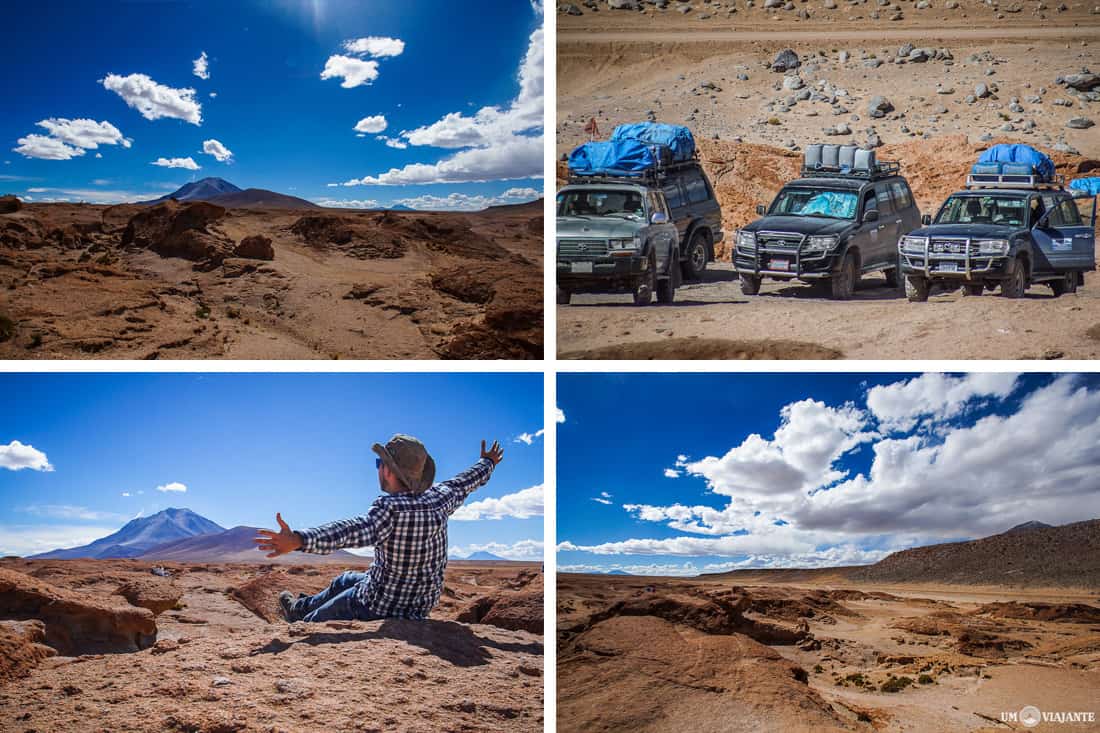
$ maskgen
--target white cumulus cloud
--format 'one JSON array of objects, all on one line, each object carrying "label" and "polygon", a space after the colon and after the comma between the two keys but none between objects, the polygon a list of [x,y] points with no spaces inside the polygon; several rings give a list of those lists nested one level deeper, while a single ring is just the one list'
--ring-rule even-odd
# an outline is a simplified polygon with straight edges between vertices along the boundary
[{"label": "white cumulus cloud", "polygon": [[191,88],[176,89],[158,83],[145,74],[133,74],[122,76],[111,73],[99,81],[105,88],[116,93],[132,108],[137,110],[148,120],[167,118],[179,119],[195,125],[200,125],[202,121],[201,104],[195,100],[195,90]]},{"label": "white cumulus cloud", "polygon": [[386,118],[382,115],[376,115],[363,118],[355,125],[354,129],[356,132],[368,134],[379,133],[386,129],[387,123]]},{"label": "white cumulus cloud", "polygon": [[203,152],[213,156],[220,162],[226,162],[232,159],[233,153],[219,141],[215,139],[211,139],[203,141]]},{"label": "white cumulus cloud", "polygon": [[983,397],[1004,398],[1014,391],[1018,382],[1018,375],[1010,373],[973,373],[958,377],[937,373],[928,373],[906,381],[872,387],[867,393],[867,406],[885,430],[910,431],[923,417],[938,421],[957,416],[973,403],[974,399]]},{"label": "white cumulus cloud", "polygon": [[191,157],[181,158],[173,158],[169,159],[161,157],[151,163],[151,165],[172,168],[181,168],[191,170],[197,170],[201,168]]},{"label": "white cumulus cloud", "polygon": [[541,561],[543,557],[543,541],[527,539],[510,544],[492,542],[483,544],[473,543],[467,546],[454,546],[449,549],[449,553],[452,557],[465,558],[477,552],[487,552],[507,560],[522,561]]},{"label": "white cumulus cloud", "polygon": [[543,485],[539,485],[497,498],[489,498],[465,504],[452,515],[453,520],[468,521],[487,519],[519,518],[524,519],[542,515],[544,502]]},{"label": "white cumulus cloud", "polygon": [[131,147],[132,140],[124,137],[117,127],[106,121],[97,122],[91,119],[79,119],[50,118],[37,123],[37,125],[47,130],[50,135],[64,143],[77,147],[87,149],[94,149],[101,145],[120,145],[125,148]]},{"label": "white cumulus cloud", "polygon": [[403,53],[406,44],[402,40],[388,37],[365,37],[345,41],[343,47],[347,53],[377,57],[390,57],[397,56]]},{"label": "white cumulus cloud", "polygon": [[179,482],[171,482],[164,485],[157,486],[155,490],[167,493],[168,492],[177,492],[182,493],[187,491],[187,486]]},{"label": "white cumulus cloud", "polygon": [[200,57],[193,60],[193,73],[195,76],[204,80],[208,80],[210,77],[208,70],[208,58],[206,52],[202,50]]},{"label": "white cumulus cloud", "polygon": [[32,158],[48,160],[68,160],[85,154],[85,149],[68,145],[52,137],[36,134],[30,134],[17,140],[17,147],[11,149],[27,158]]},{"label": "white cumulus cloud", "polygon": [[321,79],[343,78],[340,87],[348,89],[372,83],[378,76],[378,62],[341,55],[334,55],[329,57],[321,74]]},{"label": "white cumulus cloud", "polygon": [[16,471],[27,469],[38,471],[49,472],[54,470],[45,453],[28,444],[24,444],[17,440],[12,440],[8,445],[0,445],[0,468]]}]

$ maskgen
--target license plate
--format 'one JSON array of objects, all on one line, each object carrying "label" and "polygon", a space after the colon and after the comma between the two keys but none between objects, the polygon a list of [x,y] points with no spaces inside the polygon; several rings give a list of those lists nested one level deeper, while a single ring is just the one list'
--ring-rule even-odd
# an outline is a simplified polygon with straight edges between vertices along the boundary
[{"label": "license plate", "polygon": [[790,267],[790,261],[786,259],[772,259],[770,262],[770,269],[774,270],[789,271]]},{"label": "license plate", "polygon": [[575,262],[571,264],[571,273],[593,273],[593,262]]},{"label": "license plate", "polygon": [[943,272],[959,272],[959,267],[958,263],[952,262],[944,262],[946,263],[941,263],[938,269]]}]

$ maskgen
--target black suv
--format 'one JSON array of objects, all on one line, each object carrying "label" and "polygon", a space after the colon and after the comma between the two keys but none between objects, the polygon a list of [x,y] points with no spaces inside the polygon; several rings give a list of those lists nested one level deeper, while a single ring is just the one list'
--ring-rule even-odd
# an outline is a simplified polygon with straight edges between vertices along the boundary
[{"label": "black suv", "polygon": [[835,299],[850,299],[861,274],[884,271],[888,286],[897,288],[900,297],[903,284],[899,274],[898,237],[919,226],[921,217],[906,179],[901,176],[898,162],[876,162],[874,151],[858,149],[854,146],[810,145],[807,149],[801,178],[786,184],[767,209],[759,204],[756,212],[764,217],[742,228],[737,234],[732,260],[740,279],[743,294],[757,295],[763,278],[821,283]]},{"label": "black suv", "polygon": [[1084,281],[1084,272],[1096,270],[1094,229],[1096,196],[1086,193],[1073,193],[1064,189],[1060,180],[1041,182],[1036,175],[973,174],[968,177],[966,188],[949,196],[933,219],[927,215],[921,222],[925,225],[901,238],[898,245],[910,301],[926,302],[933,283],[953,287],[962,284],[964,294],[975,295],[1000,287],[1003,297],[1022,298],[1029,284],[1046,283],[1056,296],[1075,291]]},{"label": "black suv", "polygon": [[699,278],[714,255],[714,244],[722,240],[721,213],[711,185],[697,159],[680,163],[670,163],[641,175],[575,175],[557,193],[557,304],[568,304],[573,292],[632,292],[638,305],[648,304],[655,291],[659,302],[670,303],[682,278]]}]

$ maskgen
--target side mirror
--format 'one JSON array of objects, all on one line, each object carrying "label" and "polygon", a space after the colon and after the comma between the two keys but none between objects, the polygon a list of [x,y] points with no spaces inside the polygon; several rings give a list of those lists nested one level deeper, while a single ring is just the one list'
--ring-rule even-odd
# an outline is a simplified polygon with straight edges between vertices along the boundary
[{"label": "side mirror", "polygon": [[650,224],[664,224],[668,223],[668,216],[664,212],[658,211],[652,214],[650,220]]},{"label": "side mirror", "polygon": [[870,209],[864,213],[863,219],[864,223],[871,223],[879,221],[879,213],[877,209]]},{"label": "side mirror", "polygon": [[931,225],[932,219],[930,214],[923,214],[921,217],[921,225],[926,226]]},{"label": "side mirror", "polygon": [[764,216],[766,212],[765,206],[761,204],[756,204],[756,213],[760,216]]}]

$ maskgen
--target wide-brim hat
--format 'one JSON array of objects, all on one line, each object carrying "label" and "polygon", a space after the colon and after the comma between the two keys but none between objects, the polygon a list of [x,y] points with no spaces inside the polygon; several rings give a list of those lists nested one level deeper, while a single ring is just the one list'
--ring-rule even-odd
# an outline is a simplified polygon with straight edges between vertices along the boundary
[{"label": "wide-brim hat", "polygon": [[435,464],[422,442],[411,436],[396,433],[385,445],[374,443],[372,449],[393,472],[408,492],[419,495],[430,488],[434,480]]}]

